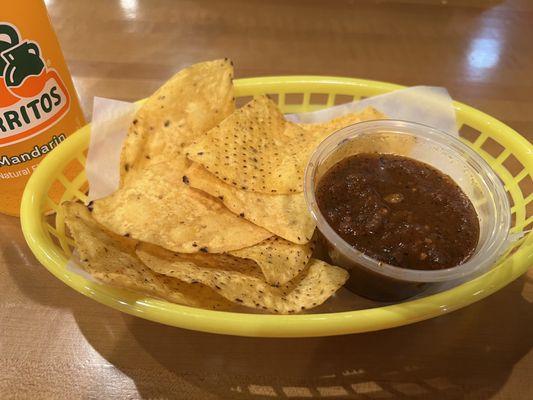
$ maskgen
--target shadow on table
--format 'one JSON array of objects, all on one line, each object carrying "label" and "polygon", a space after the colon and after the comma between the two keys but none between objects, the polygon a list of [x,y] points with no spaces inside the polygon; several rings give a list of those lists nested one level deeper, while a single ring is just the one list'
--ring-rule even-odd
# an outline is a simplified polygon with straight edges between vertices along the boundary
[{"label": "shadow on table", "polygon": [[29,299],[44,306],[67,309],[74,303],[79,302],[80,295],[55,277],[43,266],[38,262],[25,242],[23,236],[20,224],[17,218],[3,215],[0,214],[0,235],[2,238],[2,246],[0,250],[0,259],[6,266],[9,275],[8,279]]},{"label": "shadow on table", "polygon": [[[498,392],[506,381],[514,365],[531,349],[533,338],[533,308],[521,293],[526,278],[521,278],[487,299],[450,315],[409,326],[386,331],[338,337],[303,339],[258,339],[233,337],[193,332],[157,324],[113,311],[99,306],[88,314],[90,300],[84,298],[61,283],[35,262],[28,249],[18,245],[20,232],[14,228],[3,233],[11,239],[3,255],[14,283],[29,297],[41,304],[54,307],[71,308],[81,331],[95,350],[134,381],[142,398],[202,398],[262,399],[269,398],[305,399],[318,397],[376,399],[485,399]],[[106,324],[114,316],[121,318],[127,327],[116,339],[116,330]],[[101,326],[94,327],[95,314],[102,310]]]},{"label": "shadow on table", "polygon": [[325,338],[295,339],[259,339],[234,337],[193,332],[162,325],[124,315],[131,334],[120,339],[114,348],[98,348],[106,331],[105,326],[98,330],[86,325],[83,312],[74,312],[79,326],[89,342],[108,360],[133,380],[143,398],[169,399],[174,398],[218,398],[249,399],[281,398],[300,399],[322,397],[368,399],[485,399],[498,391],[506,381],[513,367],[531,348],[533,335],[533,308],[520,294],[525,281],[521,278],[487,299],[468,308],[443,317],[401,328],[372,333]]},{"label": "shadow on table", "polygon": [[[71,308],[82,333],[97,352],[134,381],[140,394],[145,398],[224,398],[241,399],[288,398],[292,399],[326,397],[332,398],[401,399],[411,398],[448,399],[488,398],[502,387],[514,365],[531,349],[533,337],[533,308],[521,293],[526,278],[522,278],[481,302],[446,316],[409,326],[386,331],[338,337],[302,339],[258,339],[233,337],[193,332],[157,324],[116,312],[102,306],[92,307],[93,303],[59,282],[35,262],[28,249],[18,245],[21,233],[14,228],[3,233],[12,240],[5,247],[4,257],[12,280],[28,297],[41,304],[61,308]],[[113,317],[121,318],[121,323],[110,326]],[[101,326],[95,326],[95,320],[101,321]]]}]

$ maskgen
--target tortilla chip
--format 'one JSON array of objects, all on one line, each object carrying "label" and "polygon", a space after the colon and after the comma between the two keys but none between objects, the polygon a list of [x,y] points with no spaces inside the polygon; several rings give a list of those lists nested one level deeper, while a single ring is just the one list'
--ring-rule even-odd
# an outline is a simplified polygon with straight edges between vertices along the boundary
[{"label": "tortilla chip", "polygon": [[265,96],[260,96],[236,111],[217,126],[198,138],[193,144],[185,149],[188,157],[201,165],[226,183],[241,190],[272,194],[289,194],[302,192],[304,170],[311,151],[316,147],[316,143],[307,136],[304,129],[285,120],[275,104]]},{"label": "tortilla chip", "polygon": [[185,149],[188,158],[198,163],[229,185],[241,190],[272,194],[288,194],[299,193],[303,191],[304,170],[311,155],[321,141],[335,131],[345,126],[368,119],[382,119],[384,116],[374,109],[369,108],[359,113],[348,114],[326,123],[316,124],[294,124],[286,120],[275,104],[265,96],[260,96],[236,111],[217,126],[195,140],[193,144]]},{"label": "tortilla chip", "polygon": [[122,185],[129,175],[150,165],[165,162],[169,163],[169,167],[177,173],[188,167],[188,162],[183,152],[183,148],[191,143],[192,139],[210,129],[234,111],[233,83],[232,85],[233,72],[232,61],[225,59],[196,64],[182,70],[175,75],[151,96],[146,101],[136,114],[122,148],[120,167]]},{"label": "tortilla chip", "polygon": [[[341,149],[337,149],[335,155],[328,160],[328,166],[331,166],[344,158],[357,153],[366,152],[391,153],[403,155],[408,155],[416,142],[415,138],[410,136],[404,136],[400,137],[393,133],[382,132],[379,140],[374,136],[365,139],[361,138],[355,142],[351,142],[344,145]],[[315,137],[319,141],[323,140],[333,133],[345,127],[359,122],[373,120],[388,119],[385,115],[370,106],[360,112],[352,113],[339,117],[325,123],[303,124],[298,125]]]},{"label": "tortilla chip", "polygon": [[305,244],[309,242],[315,229],[315,224],[307,208],[303,193],[284,195],[274,195],[241,190],[225,183],[198,164],[194,163],[185,173],[185,180],[193,187],[220,199],[229,210],[242,217],[293,243]]},{"label": "tortilla chip", "polygon": [[108,197],[95,201],[93,205],[93,215],[97,221],[113,232],[139,240],[155,244],[180,253],[208,252],[219,253],[251,246],[273,235],[268,231],[255,225],[229,211],[218,201],[197,190],[190,188],[182,182],[182,175],[175,175],[170,166],[164,163],[151,166],[137,175],[135,179],[127,181],[126,185]]},{"label": "tortilla chip", "polygon": [[87,208],[80,203],[68,202],[63,204],[65,215],[65,221],[76,244],[83,268],[98,280],[104,283],[123,288],[138,291],[150,296],[155,296],[175,303],[211,309],[228,309],[232,306],[228,301],[206,286],[199,284],[191,284],[183,282],[177,279],[155,273],[144,265],[137,257],[134,250],[136,242],[130,239],[124,238],[104,230],[100,225],[95,222]]},{"label": "tortilla chip", "polygon": [[141,244],[137,250],[138,257],[153,271],[177,278],[186,282],[199,282],[214,289],[222,296],[235,303],[254,308],[283,314],[297,312],[320,305],[332,295],[342,286],[348,277],[347,271],[318,260],[312,259],[305,270],[293,281],[280,287],[271,286],[255,273],[249,274],[229,269],[194,267],[189,267],[182,262],[177,255],[160,248],[155,251],[153,247]]},{"label": "tortilla chip", "polygon": [[333,119],[327,122],[323,123],[301,124],[297,124],[302,128],[310,133],[320,142],[333,133],[347,126],[364,121],[386,119],[387,117],[382,113],[372,107],[367,107],[361,111],[347,114]]},{"label": "tortilla chip", "polygon": [[272,285],[277,286],[285,284],[302,272],[311,257],[313,250],[313,246],[309,243],[305,245],[298,245],[287,241],[278,237],[272,237],[256,245],[239,250],[230,252],[234,256],[255,261],[259,266],[267,282]]},{"label": "tortilla chip", "polygon": [[[159,267],[159,273],[170,276],[178,269],[184,272],[190,270],[197,271],[201,270],[216,271],[216,270],[238,272],[250,276],[262,278],[262,272],[258,265],[254,260],[240,258],[227,253],[215,254],[193,253],[192,254],[172,252],[159,246],[148,243],[140,242],[136,248],[137,254],[142,255],[147,253],[173,262]],[[194,271],[188,279],[194,282]]]}]

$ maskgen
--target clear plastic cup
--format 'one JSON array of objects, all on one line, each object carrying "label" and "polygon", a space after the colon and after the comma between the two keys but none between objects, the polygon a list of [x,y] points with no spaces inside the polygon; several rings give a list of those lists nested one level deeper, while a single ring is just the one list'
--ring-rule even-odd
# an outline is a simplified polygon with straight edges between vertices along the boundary
[{"label": "clear plastic cup", "polygon": [[[305,173],[304,192],[308,207],[322,235],[332,262],[350,271],[350,277],[346,285],[351,291],[371,299],[381,301],[398,301],[415,295],[423,291],[432,283],[452,280],[488,270],[507,247],[511,219],[510,206],[502,183],[487,163],[475,152],[457,138],[447,133],[418,123],[396,120],[378,120],[358,123],[344,128],[332,134],[319,145],[310,159]],[[356,154],[369,152],[402,155],[428,164],[448,175],[458,184],[474,205],[480,224],[480,235],[477,247],[470,259],[460,265],[440,270],[414,270],[402,268],[378,261],[364,254],[346,242],[332,229],[319,209],[315,196],[316,188],[322,177],[333,165],[345,158]]]}]

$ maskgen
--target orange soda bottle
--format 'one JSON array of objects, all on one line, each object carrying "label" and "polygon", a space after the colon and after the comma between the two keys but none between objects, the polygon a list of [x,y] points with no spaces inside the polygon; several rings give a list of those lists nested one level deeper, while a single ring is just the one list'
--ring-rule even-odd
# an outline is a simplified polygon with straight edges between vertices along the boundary
[{"label": "orange soda bottle", "polygon": [[68,69],[42,0],[1,0],[0,25],[0,212],[11,215],[19,215],[20,202],[25,185],[31,174],[43,157],[60,143],[70,134],[86,123],[85,122]]}]

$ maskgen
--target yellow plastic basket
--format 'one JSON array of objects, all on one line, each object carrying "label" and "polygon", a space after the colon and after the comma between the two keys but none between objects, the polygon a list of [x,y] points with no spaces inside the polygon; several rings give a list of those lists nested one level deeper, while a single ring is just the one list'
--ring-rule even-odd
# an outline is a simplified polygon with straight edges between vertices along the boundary
[{"label": "yellow plastic basket", "polygon": [[[71,253],[72,241],[65,235],[64,216],[57,204],[49,195],[51,187],[60,185],[65,190],[60,202],[76,198],[85,201],[87,184],[84,168],[90,133],[89,124],[72,135],[46,157],[36,170],[27,185],[21,205],[21,223],[26,240],[36,257],[50,272],[77,291],[102,303],[129,314],[170,325],[194,330],[235,335],[271,337],[302,337],[336,335],[372,331],[408,324],[441,315],[471,304],[498,290],[524,273],[533,262],[533,237],[530,233],[514,243],[493,269],[479,277],[447,291],[416,300],[377,308],[346,312],[298,315],[261,315],[203,310],[174,304],[93,282],[67,269],[66,265]],[[533,197],[531,190],[533,166],[533,148],[522,136],[501,122],[469,106],[454,101],[462,139],[486,159],[505,184],[512,206],[514,232],[524,231],[532,225],[533,217],[528,209]],[[235,80],[236,95],[240,103],[256,95],[269,94],[277,101],[284,112],[312,111],[339,103],[376,95],[403,88],[393,84],[349,78],[301,76],[255,78]],[[56,211],[55,215],[47,216],[49,208]]]}]

